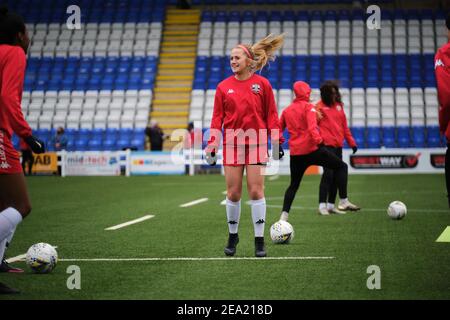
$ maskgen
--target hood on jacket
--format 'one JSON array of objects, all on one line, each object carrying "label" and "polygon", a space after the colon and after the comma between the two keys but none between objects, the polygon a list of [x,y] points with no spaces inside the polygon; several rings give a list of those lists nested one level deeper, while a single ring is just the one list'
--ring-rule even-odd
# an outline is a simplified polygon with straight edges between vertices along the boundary
[{"label": "hood on jacket", "polygon": [[310,100],[311,89],[309,85],[305,82],[301,81],[296,81],[298,82],[295,82],[293,87],[296,101],[297,100],[305,101],[309,102]]}]

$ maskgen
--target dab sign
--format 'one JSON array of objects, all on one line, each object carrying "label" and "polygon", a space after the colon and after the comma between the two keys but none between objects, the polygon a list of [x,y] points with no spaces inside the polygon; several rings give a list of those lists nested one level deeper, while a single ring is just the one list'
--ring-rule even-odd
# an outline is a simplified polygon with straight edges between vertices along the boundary
[{"label": "dab sign", "polygon": [[55,153],[44,153],[40,154],[33,154],[34,159],[34,163],[32,171],[34,173],[51,173],[56,172],[58,171],[57,166],[57,154]]}]

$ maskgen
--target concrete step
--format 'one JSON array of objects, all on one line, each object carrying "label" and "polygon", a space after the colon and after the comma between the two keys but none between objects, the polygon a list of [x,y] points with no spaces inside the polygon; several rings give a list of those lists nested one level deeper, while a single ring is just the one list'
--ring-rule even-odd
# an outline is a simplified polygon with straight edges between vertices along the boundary
[{"label": "concrete step", "polygon": [[152,104],[155,105],[168,105],[172,104],[173,105],[182,104],[187,105],[190,103],[190,99],[175,99],[171,98],[173,99],[154,99]]},{"label": "concrete step", "polygon": [[156,77],[156,81],[161,81],[159,80],[166,81],[175,81],[179,80],[183,81],[188,80],[192,81],[193,79],[193,75],[177,75],[165,76],[157,75]]},{"label": "concrete step", "polygon": [[181,59],[190,58],[195,58],[196,56],[196,52],[163,52],[161,53],[160,54],[160,58],[177,58]]},{"label": "concrete step", "polygon": [[158,70],[162,70],[181,69],[194,69],[194,67],[195,67],[193,63],[164,63],[160,62],[158,68]]},{"label": "concrete step", "polygon": [[150,116],[152,118],[168,117],[173,118],[186,117],[190,114],[189,113],[188,111],[152,111]]},{"label": "concrete step", "polygon": [[165,69],[161,70],[162,69],[158,70],[158,75],[165,76],[185,75],[193,75],[193,73],[194,73],[192,69]]},{"label": "concrete step", "polygon": [[167,81],[163,80],[161,81],[156,81],[155,86],[155,88],[189,88],[189,90],[192,90],[192,81],[188,80],[182,81]]},{"label": "concrete step", "polygon": [[189,105],[153,105],[152,107],[152,111],[155,112],[188,112],[189,110]]},{"label": "concrete step", "polygon": [[164,65],[168,64],[170,65],[183,64],[195,64],[195,58],[191,57],[184,58],[168,57],[160,57],[160,65]]},{"label": "concrete step", "polygon": [[189,93],[190,96],[191,88],[189,87],[155,87],[154,92],[155,94],[162,93],[175,93],[173,94],[180,93]]},{"label": "concrete step", "polygon": [[197,36],[187,35],[176,35],[174,36],[165,36],[163,39],[163,41],[194,41],[197,43],[198,38]]},{"label": "concrete step", "polygon": [[194,53],[195,55],[196,51],[196,47],[195,46],[183,47],[164,47],[164,45],[161,49],[161,53]]},{"label": "concrete step", "polygon": [[186,92],[180,91],[182,92],[155,92],[154,94],[154,98],[155,100],[170,99],[179,99],[190,100],[191,92]]},{"label": "concrete step", "polygon": [[195,41],[167,41],[164,39],[161,46],[162,48],[167,47],[188,47],[197,46],[197,42]]}]

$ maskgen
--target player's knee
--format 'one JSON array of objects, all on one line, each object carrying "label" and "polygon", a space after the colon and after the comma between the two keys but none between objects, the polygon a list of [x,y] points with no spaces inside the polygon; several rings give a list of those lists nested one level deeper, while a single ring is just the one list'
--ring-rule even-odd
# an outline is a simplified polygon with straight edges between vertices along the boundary
[{"label": "player's knee", "polygon": [[241,198],[241,192],[237,190],[228,190],[227,193],[227,198],[231,201],[236,202],[240,200]]},{"label": "player's knee", "polygon": [[249,198],[252,200],[258,200],[264,198],[264,193],[262,189],[263,188],[253,188],[249,190]]}]

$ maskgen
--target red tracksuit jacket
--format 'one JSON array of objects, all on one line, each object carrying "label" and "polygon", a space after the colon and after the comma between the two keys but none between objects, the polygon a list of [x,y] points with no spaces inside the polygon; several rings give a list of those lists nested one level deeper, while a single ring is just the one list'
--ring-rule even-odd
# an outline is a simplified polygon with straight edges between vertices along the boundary
[{"label": "red tracksuit jacket", "polygon": [[355,147],[356,143],[348,127],[346,116],[342,104],[338,103],[330,107],[326,105],[320,100],[316,105],[317,110],[319,110],[322,114],[322,118],[318,121],[320,133],[324,141],[324,145],[342,149],[345,138],[350,147]]},{"label": "red tracksuit jacket", "polygon": [[304,82],[299,81],[294,84],[295,100],[282,112],[280,123],[282,130],[287,128],[290,136],[289,141],[290,155],[303,155],[311,153],[318,149],[318,145],[322,143],[323,140],[319,133],[316,110],[313,104],[309,103],[311,90],[308,84]]},{"label": "red tracksuit jacket", "polygon": [[0,99],[0,128],[10,139],[14,131],[18,136],[23,138],[31,135],[32,131],[28,124],[25,120],[21,108],[21,103],[26,63],[26,57],[23,49],[17,46],[4,45],[0,45],[0,86],[1,90]]},{"label": "red tracksuit jacket", "polygon": [[450,120],[450,42],[441,47],[438,51],[435,56],[435,73],[437,84],[438,97],[439,105],[439,122],[440,130],[446,137],[448,142],[450,139],[450,126],[448,125]]},{"label": "red tracksuit jacket", "polygon": [[274,141],[278,140],[281,145],[285,141],[280,130],[277,108],[273,94],[272,87],[267,79],[254,73],[249,79],[242,81],[236,79],[234,75],[222,81],[217,87],[215,97],[213,115],[211,122],[211,136],[208,143],[209,147],[217,150],[220,142],[220,136],[223,126],[224,132],[224,136],[223,145],[230,145],[236,142],[233,135],[227,135],[227,129],[242,130],[244,131],[253,129],[256,134],[256,138],[251,138],[246,140],[245,144],[262,145],[267,144],[268,134]]}]

